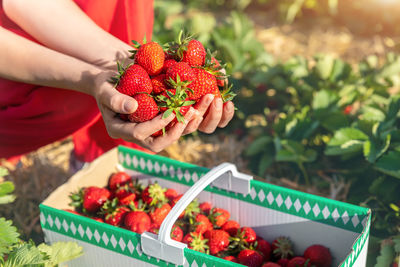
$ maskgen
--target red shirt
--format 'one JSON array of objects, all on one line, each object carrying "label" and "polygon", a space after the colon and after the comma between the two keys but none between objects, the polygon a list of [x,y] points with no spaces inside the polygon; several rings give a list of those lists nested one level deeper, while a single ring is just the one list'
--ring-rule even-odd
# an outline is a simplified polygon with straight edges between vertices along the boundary
[{"label": "red shirt", "polygon": [[[94,98],[88,95],[73,91],[21,83],[0,78],[0,157],[11,157],[27,153],[45,145],[66,137],[72,134],[74,142],[76,156],[83,161],[90,161],[119,144],[140,148],[138,145],[126,142],[121,139],[113,139],[108,136],[102,119]],[[145,35],[150,39],[153,25],[153,0],[75,0],[76,4],[99,26],[124,42],[129,43],[133,40],[142,40]],[[34,38],[25,32],[6,16],[2,7],[2,0],[0,0],[0,26],[28,39],[37,42]]]}]

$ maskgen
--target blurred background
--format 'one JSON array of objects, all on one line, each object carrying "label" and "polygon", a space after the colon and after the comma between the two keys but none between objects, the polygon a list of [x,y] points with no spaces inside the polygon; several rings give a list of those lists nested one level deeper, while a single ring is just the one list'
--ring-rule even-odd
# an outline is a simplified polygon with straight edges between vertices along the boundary
[{"label": "blurred background", "polygon": [[[260,180],[371,208],[373,217],[367,266],[393,266],[400,253],[400,59],[400,0],[222,0],[186,1],[156,0],[153,40],[164,43],[174,40],[182,28],[195,33],[205,47],[218,52],[217,58],[227,63],[226,68],[238,96],[234,101],[238,109],[234,119],[227,128],[218,130],[214,135],[193,134],[184,138],[161,153],[168,157],[209,167],[227,161],[235,163],[241,171],[254,174]],[[73,148],[71,140],[67,138],[24,156],[17,164],[0,160],[11,171],[7,179],[15,182],[17,199],[13,205],[0,206],[0,214],[13,220],[26,238],[31,238],[36,242],[42,241],[39,219],[38,205],[47,195],[71,176],[72,172],[69,167],[70,153]]]}]

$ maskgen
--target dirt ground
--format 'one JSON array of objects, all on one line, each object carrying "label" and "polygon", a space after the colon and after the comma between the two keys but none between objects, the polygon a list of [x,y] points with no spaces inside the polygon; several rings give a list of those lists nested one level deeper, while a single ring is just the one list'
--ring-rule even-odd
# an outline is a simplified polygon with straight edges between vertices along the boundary
[{"label": "dirt ground", "polygon": [[[375,54],[382,57],[389,51],[398,51],[400,37],[392,37],[374,36],[370,37],[356,36],[345,28],[332,25],[322,19],[316,22],[305,21],[291,25],[280,25],[266,18],[264,14],[253,14],[252,18],[256,27],[257,37],[264,45],[266,50],[283,61],[295,55],[301,55],[311,57],[317,53],[331,53],[350,62],[356,62],[368,55]],[[6,179],[15,182],[17,199],[13,204],[0,206],[0,217],[4,217],[14,220],[15,225],[19,228],[25,237],[31,238],[37,242],[43,241],[39,221],[38,205],[50,192],[63,183],[72,175],[69,165],[70,156],[73,146],[70,138],[66,139],[49,145],[22,157],[19,163],[15,165],[0,159],[0,163],[10,170],[10,174]],[[241,171],[246,172],[246,161],[241,157],[241,153],[248,144],[247,140],[238,141],[232,136],[222,136],[212,135],[205,138],[189,137],[169,147],[160,154],[179,160],[210,167],[222,162],[226,161],[235,163]],[[295,183],[288,181],[281,181],[288,186],[298,188]]]}]

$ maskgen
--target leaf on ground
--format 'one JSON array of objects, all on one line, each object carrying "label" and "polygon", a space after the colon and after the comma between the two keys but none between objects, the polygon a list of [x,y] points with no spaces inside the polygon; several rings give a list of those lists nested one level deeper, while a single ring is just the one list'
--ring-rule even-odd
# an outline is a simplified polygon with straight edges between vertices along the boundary
[{"label": "leaf on ground", "polygon": [[398,151],[390,151],[389,153],[384,155],[376,162],[375,167],[378,170],[384,173],[389,175],[400,179],[400,163],[399,165],[400,159],[400,152]]},{"label": "leaf on ground", "polygon": [[19,267],[29,265],[44,265],[49,258],[46,254],[41,252],[34,244],[30,243],[23,243],[18,246],[11,251],[6,262],[5,263],[4,267]]},{"label": "leaf on ground", "polygon": [[4,255],[4,254],[9,252],[9,249],[19,241],[19,234],[16,227],[12,226],[12,222],[11,220],[7,220],[4,218],[0,218],[0,256]]},{"label": "leaf on ground", "polygon": [[81,247],[75,242],[58,242],[54,243],[50,246],[46,244],[41,244],[37,247],[41,252],[45,253],[50,257],[49,261],[51,262],[45,265],[48,266],[55,266],[61,263],[74,259],[83,255],[82,247]]}]

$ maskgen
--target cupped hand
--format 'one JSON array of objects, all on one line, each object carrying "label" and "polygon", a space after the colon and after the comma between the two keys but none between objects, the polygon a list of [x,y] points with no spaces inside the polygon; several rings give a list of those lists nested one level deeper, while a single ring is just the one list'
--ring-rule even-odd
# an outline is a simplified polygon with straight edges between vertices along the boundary
[{"label": "cupped hand", "polygon": [[189,123],[183,133],[185,135],[193,132],[197,130],[206,133],[213,133],[217,127],[223,128],[230,122],[234,115],[234,105],[232,101],[223,102],[221,97],[215,97],[211,94],[206,94],[208,95],[203,96],[199,102],[194,106],[197,112],[194,118]]},{"label": "cupped hand", "polygon": [[158,137],[152,137],[151,135],[165,127],[175,118],[175,114],[172,113],[169,117],[163,119],[163,114],[160,114],[151,120],[141,123],[134,123],[121,120],[116,114],[129,114],[134,112],[138,106],[136,100],[129,96],[119,93],[112,85],[105,82],[98,89],[94,94],[99,108],[101,112],[108,134],[113,138],[121,138],[127,141],[133,142],[145,147],[154,152],[159,152],[180,138],[196,112],[195,108],[191,108],[185,115],[185,123],[176,123],[162,135]]}]

